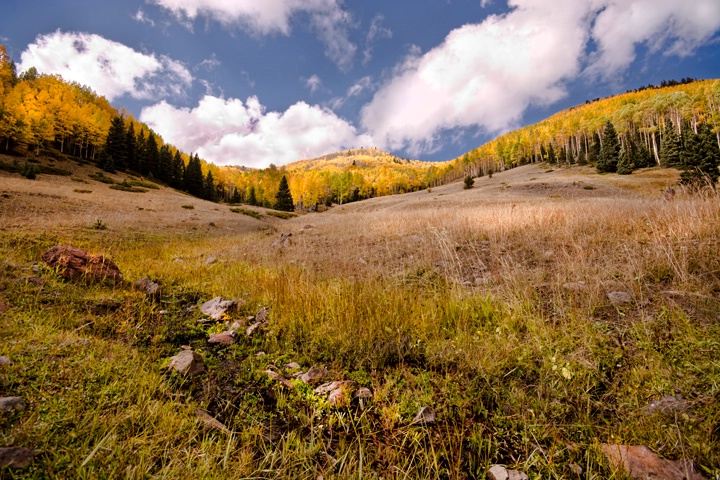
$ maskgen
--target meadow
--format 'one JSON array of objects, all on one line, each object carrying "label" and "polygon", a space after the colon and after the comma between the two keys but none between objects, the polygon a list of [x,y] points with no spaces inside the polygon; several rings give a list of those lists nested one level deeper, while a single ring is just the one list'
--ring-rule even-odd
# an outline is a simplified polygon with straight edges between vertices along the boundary
[{"label": "meadow", "polygon": [[[484,478],[490,466],[501,463],[535,478],[625,479],[605,460],[601,444],[646,445],[664,458],[690,460],[707,479],[720,475],[720,198],[714,191],[666,193],[679,177],[674,169],[644,169],[629,176],[597,175],[588,167],[558,168],[536,163],[476,179],[474,189],[464,190],[461,182],[417,192],[334,206],[327,211],[280,219],[260,208],[209,203],[162,187],[141,192],[115,190],[89,176],[93,168],[72,166],[72,176],[39,175],[35,181],[0,171],[0,353],[13,363],[0,367],[0,396],[21,396],[27,403],[26,410],[1,418],[0,446],[23,446],[39,452],[28,469],[0,469],[0,478],[454,478]],[[129,284],[146,276],[162,285],[159,301],[125,286],[65,282],[38,259],[43,252],[55,245],[73,245],[115,260]],[[347,381],[370,390],[372,398],[348,397],[336,405],[292,374],[315,367],[327,370],[326,380]],[[267,307],[269,323],[251,337],[240,331],[233,345],[210,345],[207,339]],[[207,372],[192,378],[168,371],[169,359],[187,345],[204,357]],[[238,300],[242,307],[219,322],[204,323],[197,306],[217,296]],[[434,410],[434,421],[412,421],[424,406]],[[223,425],[209,424],[199,409]]]}]

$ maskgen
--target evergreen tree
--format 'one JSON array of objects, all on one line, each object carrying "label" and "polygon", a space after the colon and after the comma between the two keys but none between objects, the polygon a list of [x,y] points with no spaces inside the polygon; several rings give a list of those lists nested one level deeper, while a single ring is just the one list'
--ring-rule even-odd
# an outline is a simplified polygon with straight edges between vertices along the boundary
[{"label": "evergreen tree", "polygon": [[160,149],[158,159],[157,179],[169,185],[172,178],[172,166],[173,158],[172,154],[168,145],[163,145]]},{"label": "evergreen tree", "polygon": [[203,193],[205,199],[213,202],[217,201],[216,186],[212,174],[209,170],[204,181]]},{"label": "evergreen tree", "polygon": [[238,188],[234,186],[233,191],[233,193],[229,200],[229,203],[233,204],[237,204],[242,202],[242,199]]},{"label": "evergreen tree", "polygon": [[610,121],[606,121],[603,131],[602,141],[602,145],[600,149],[600,154],[596,163],[596,168],[599,173],[612,172],[617,172],[617,164],[619,159],[620,145],[618,137],[613,125]]},{"label": "evergreen tree", "polygon": [[136,172],[138,171],[137,154],[137,141],[135,136],[134,127],[133,123],[131,122],[127,129],[126,134],[126,139],[125,143],[126,147],[126,163],[127,169]]},{"label": "evergreen tree", "polygon": [[621,148],[617,165],[617,173],[624,175],[628,175],[632,173],[635,168],[632,158],[632,149],[633,151],[632,143],[628,140],[625,145]]},{"label": "evergreen tree", "polygon": [[578,152],[577,161],[578,165],[585,165],[588,163],[587,160],[585,149],[581,147]]},{"label": "evergreen tree", "polygon": [[172,160],[171,177],[170,181],[170,185],[174,188],[178,189],[182,189],[183,183],[183,177],[185,169],[185,166],[180,153],[177,149]]},{"label": "evergreen tree", "polygon": [[256,193],[254,185],[251,185],[249,190],[248,197],[248,204],[254,206],[258,204],[256,196]]},{"label": "evergreen tree", "polygon": [[547,150],[547,159],[548,163],[553,164],[557,163],[557,158],[553,147],[552,144],[549,144]]},{"label": "evergreen tree", "polygon": [[684,148],[679,136],[672,122],[669,118],[665,118],[665,129],[659,153],[661,165],[665,167],[676,167],[680,166]]},{"label": "evergreen tree", "polygon": [[650,152],[645,143],[640,136],[638,131],[628,138],[632,146],[632,162],[635,166],[635,168],[647,168],[655,166],[654,160]]},{"label": "evergreen tree", "polygon": [[102,148],[98,156],[98,167],[107,172],[111,173],[115,173],[116,171],[115,165],[112,156],[109,155],[106,148]]},{"label": "evergreen tree", "polygon": [[126,135],[124,127],[124,123],[121,117],[115,116],[112,121],[103,150],[105,158],[99,160],[104,171],[112,172],[116,170],[125,170],[127,166],[126,160],[127,156]]},{"label": "evergreen tree", "polygon": [[202,172],[202,167],[199,158],[196,153],[195,156],[191,156],[184,173],[183,184],[183,189],[187,192],[196,197],[203,198],[204,190],[204,178]]},{"label": "evergreen tree", "polygon": [[144,131],[141,127],[136,139],[136,145],[135,154],[136,172],[143,174],[147,172],[146,144],[146,140]]},{"label": "evergreen tree", "polygon": [[146,141],[144,155],[145,162],[144,169],[145,170],[140,172],[145,175],[151,175],[155,178],[159,178],[160,174],[160,162],[158,145],[154,134],[151,130]]},{"label": "evergreen tree", "polygon": [[474,185],[474,180],[472,176],[471,175],[467,175],[464,180],[464,184],[463,188],[466,189],[472,189]]},{"label": "evergreen tree", "polygon": [[274,207],[275,209],[283,211],[294,211],[294,203],[289,187],[287,180],[285,175],[283,175],[280,182],[278,191],[276,195],[276,199]]},{"label": "evergreen tree", "polygon": [[588,164],[592,165],[596,165],[599,158],[600,154],[601,145],[600,138],[597,132],[594,132],[588,150],[586,159]]},{"label": "evergreen tree", "polygon": [[681,183],[698,187],[709,185],[714,186],[720,175],[720,151],[718,148],[716,138],[711,128],[707,123],[699,125],[697,134],[688,129],[685,152],[682,158],[681,173]]}]

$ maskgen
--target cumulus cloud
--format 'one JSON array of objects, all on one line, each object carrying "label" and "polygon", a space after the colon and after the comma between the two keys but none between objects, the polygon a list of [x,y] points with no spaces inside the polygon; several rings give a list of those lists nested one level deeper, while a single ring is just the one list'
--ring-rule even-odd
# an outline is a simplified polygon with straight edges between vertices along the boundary
[{"label": "cumulus cloud", "polygon": [[22,71],[34,66],[39,72],[50,74],[58,74],[68,81],[74,81],[88,86],[111,101],[124,95],[129,95],[138,99],[160,98],[183,95],[188,87],[192,84],[193,77],[183,64],[168,57],[141,53],[129,47],[94,34],[71,32],[57,32],[38,36],[21,55],[19,69]]},{"label": "cumulus cloud", "polygon": [[193,108],[177,108],[164,101],[142,110],[140,119],[160,134],[164,139],[185,151],[196,152],[205,159],[219,165],[241,165],[262,168],[271,164],[282,165],[301,159],[312,158],[335,151],[372,144],[371,138],[359,134],[354,127],[331,111],[302,102],[292,105],[284,112],[268,112],[256,97],[249,97],[245,103],[238,99],[225,99],[207,95]]},{"label": "cumulus cloud", "polygon": [[202,15],[212,18],[226,26],[237,26],[257,35],[265,35],[278,33],[289,36],[291,29],[290,24],[292,17],[298,14],[309,14],[310,23],[325,46],[325,54],[343,71],[351,67],[356,47],[349,39],[348,32],[352,25],[352,19],[349,13],[342,9],[340,0],[266,0],[262,1],[248,0],[151,0],[156,4],[171,11],[182,22],[187,23]]},{"label": "cumulus cloud", "polygon": [[640,44],[646,45],[653,53],[664,49],[666,55],[687,56],[700,46],[708,42],[720,27],[720,3],[716,0],[642,0],[626,1],[616,0],[604,2],[604,9],[597,15],[592,32],[593,38],[598,45],[598,49],[588,70],[590,74],[610,77],[630,65],[636,57],[636,46]]},{"label": "cumulus cloud", "polygon": [[[565,85],[583,72],[589,76],[608,78],[623,71],[634,61],[637,45],[646,45],[652,52],[664,48],[668,55],[686,55],[710,40],[720,26],[720,4],[715,0],[509,0],[510,12],[489,16],[481,23],[462,26],[450,32],[442,44],[424,53],[415,51],[402,61],[361,112],[361,124],[382,148],[407,149],[412,155],[436,151],[441,134],[460,128],[496,133],[515,127],[530,106],[551,104],[566,95]],[[598,51],[588,52],[591,38]]]}]

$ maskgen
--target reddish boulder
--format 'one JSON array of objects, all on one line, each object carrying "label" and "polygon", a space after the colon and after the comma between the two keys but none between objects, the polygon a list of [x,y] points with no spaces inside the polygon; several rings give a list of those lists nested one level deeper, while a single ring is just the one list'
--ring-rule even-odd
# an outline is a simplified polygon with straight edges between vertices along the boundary
[{"label": "reddish boulder", "polygon": [[108,281],[115,283],[122,283],[123,277],[119,269],[115,263],[101,255],[92,255],[78,248],[70,246],[54,246],[42,255],[41,259],[54,269],[64,278],[68,280],[77,281],[99,282]]}]

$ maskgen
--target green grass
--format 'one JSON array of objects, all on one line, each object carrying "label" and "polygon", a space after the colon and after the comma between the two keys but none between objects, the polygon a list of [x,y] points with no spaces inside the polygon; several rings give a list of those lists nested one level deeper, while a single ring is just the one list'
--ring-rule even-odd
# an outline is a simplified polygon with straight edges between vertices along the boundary
[{"label": "green grass", "polygon": [[[526,472],[533,478],[573,478],[568,465],[581,465],[586,479],[624,478],[609,469],[597,447],[606,442],[647,445],[667,458],[690,458],[709,479],[720,473],[720,335],[717,260],[717,202],[700,200],[692,217],[696,227],[674,237],[671,211],[643,214],[643,251],[613,265],[615,278],[634,286],[638,302],[618,309],[594,292],[568,292],[554,288],[549,274],[539,286],[530,281],[535,269],[516,279],[506,279],[512,290],[466,288],[432,262],[422,268],[397,266],[393,272],[328,273],[276,255],[264,262],[242,258],[263,236],[198,238],[116,231],[0,232],[0,299],[10,306],[0,319],[0,354],[10,357],[14,364],[0,368],[0,395],[21,395],[30,405],[25,412],[0,421],[0,447],[18,444],[44,452],[28,471],[0,472],[10,478],[391,478],[484,478],[488,467],[499,462]],[[38,273],[46,285],[16,282],[50,245],[67,243],[112,257],[130,282],[147,275],[163,285],[163,299],[158,303],[126,288],[77,285],[61,281],[44,265]],[[208,334],[226,329],[225,325],[199,324],[198,304],[219,295],[243,300],[244,306],[227,320],[239,321],[269,306],[271,319],[261,335],[243,336],[229,348],[207,345]],[[295,361],[303,367],[324,366],[333,380],[352,380],[373,390],[374,399],[336,408],[297,380],[289,388],[263,374],[270,366],[291,379],[285,364]],[[191,380],[167,372],[164,366],[186,344],[204,356],[209,372]],[[595,249],[604,249],[626,226],[581,219],[577,241],[587,238]],[[674,414],[646,413],[650,401],[679,393],[691,403],[687,411]],[[203,408],[227,426],[231,433],[206,430],[196,419],[195,408]],[[423,427],[409,424],[423,405],[436,409],[437,423]],[[220,270],[205,264],[205,259],[220,250],[229,256]],[[545,234],[561,244],[562,228],[532,232],[540,242]],[[452,268],[461,269],[454,245],[447,254]],[[506,224],[503,238],[511,250],[514,238]],[[464,241],[486,242],[475,230]],[[588,256],[589,268],[601,268]],[[631,277],[620,267],[630,264]]]},{"label": "green grass", "polygon": [[253,210],[242,208],[230,208],[230,212],[237,213],[249,216],[256,219],[260,219],[262,217],[261,213]]},{"label": "green grass", "polygon": [[279,211],[269,210],[265,212],[267,215],[286,220],[290,218],[293,218],[297,216],[297,214],[287,212]]}]

